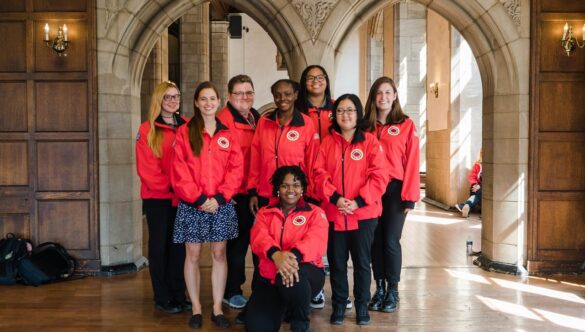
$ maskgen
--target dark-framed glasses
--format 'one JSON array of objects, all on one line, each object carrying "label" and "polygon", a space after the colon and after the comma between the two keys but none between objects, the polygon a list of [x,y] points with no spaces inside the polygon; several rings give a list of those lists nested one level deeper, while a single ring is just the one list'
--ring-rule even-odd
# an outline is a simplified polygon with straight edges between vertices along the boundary
[{"label": "dark-framed glasses", "polygon": [[181,97],[181,95],[180,94],[177,94],[173,95],[164,95],[163,98],[164,101],[180,101]]},{"label": "dark-framed glasses", "polygon": [[351,115],[356,113],[356,109],[354,108],[347,108],[345,109],[339,108],[335,111],[337,115],[339,115],[346,114]]},{"label": "dark-framed glasses", "polygon": [[310,81],[317,82],[323,82],[326,78],[328,76],[324,75],[318,75],[314,76],[307,76],[306,79],[309,83]]},{"label": "dark-framed glasses", "polygon": [[240,91],[236,92],[232,92],[232,94],[236,96],[238,98],[243,98],[245,96],[249,98],[252,98],[255,94],[255,92],[253,91]]}]

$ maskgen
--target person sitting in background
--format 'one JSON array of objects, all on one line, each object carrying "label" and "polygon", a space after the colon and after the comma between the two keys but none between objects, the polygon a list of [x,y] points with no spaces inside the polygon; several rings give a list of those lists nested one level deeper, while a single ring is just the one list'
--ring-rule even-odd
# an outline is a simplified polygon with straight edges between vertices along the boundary
[{"label": "person sitting in background", "polygon": [[456,209],[462,213],[462,217],[469,217],[469,212],[473,210],[481,201],[482,190],[481,186],[482,180],[482,152],[480,149],[479,158],[475,162],[473,166],[469,176],[470,190],[470,195],[468,199],[463,203],[455,205]]}]

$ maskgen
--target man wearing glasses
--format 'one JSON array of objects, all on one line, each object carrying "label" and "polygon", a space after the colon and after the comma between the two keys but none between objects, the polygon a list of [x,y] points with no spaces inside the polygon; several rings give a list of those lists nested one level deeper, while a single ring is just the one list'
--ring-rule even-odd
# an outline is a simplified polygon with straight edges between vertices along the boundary
[{"label": "man wearing glasses", "polygon": [[[227,104],[218,116],[221,122],[234,132],[239,141],[244,157],[244,174],[249,174],[250,156],[250,149],[256,126],[260,115],[253,107],[255,93],[253,82],[249,76],[241,74],[231,78],[228,83],[228,89]],[[241,286],[245,281],[245,259],[249,244],[250,236],[250,230],[253,224],[254,218],[249,208],[250,197],[245,189],[245,181],[242,182],[239,193],[233,198],[236,203],[236,212],[238,220],[238,228],[239,234],[237,238],[228,241],[227,248],[227,254],[228,272],[225,292],[223,302],[235,309],[243,309],[248,301],[243,295]]]}]

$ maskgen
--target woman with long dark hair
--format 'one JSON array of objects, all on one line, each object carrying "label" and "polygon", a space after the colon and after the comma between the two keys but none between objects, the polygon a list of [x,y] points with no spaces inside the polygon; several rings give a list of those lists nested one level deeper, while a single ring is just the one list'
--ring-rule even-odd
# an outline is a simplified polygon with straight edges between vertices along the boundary
[{"label": "woman with long dark hair", "polygon": [[376,284],[376,291],[369,305],[370,310],[386,312],[392,312],[396,310],[399,302],[398,286],[402,264],[402,255],[400,241],[405,220],[408,212],[413,209],[420,196],[419,153],[419,138],[414,123],[402,110],[394,81],[387,77],[380,77],[375,81],[370,90],[366,105],[366,116],[368,123],[368,130],[376,135],[382,146],[389,166],[388,170],[391,180],[386,189],[382,199],[383,210],[376,230],[372,252],[372,267]]},{"label": "woman with long dark hair", "polygon": [[310,299],[322,289],[325,277],[322,271],[322,257],[326,250],[328,224],[322,209],[303,200],[307,187],[307,178],[299,166],[284,166],[277,169],[272,177],[272,195],[275,200],[272,204],[259,210],[256,216],[256,221],[251,232],[251,249],[259,258],[259,280],[254,289],[248,303],[246,319],[246,330],[255,332],[264,331],[279,331],[283,315],[287,307],[292,331],[309,331]]},{"label": "woman with long dark hair", "polygon": [[211,82],[203,82],[196,88],[194,96],[194,116],[177,134],[175,145],[175,154],[172,172],[173,186],[180,199],[174,231],[174,242],[186,244],[185,279],[192,304],[192,316],[189,321],[190,328],[201,328],[202,322],[200,296],[200,274],[199,265],[202,243],[211,243],[212,259],[212,269],[211,273],[213,304],[211,319],[220,328],[228,328],[230,324],[222,310],[222,303],[227,275],[226,242],[238,236],[238,223],[234,207],[230,201],[240,187],[243,174],[243,156],[235,135],[215,117],[219,104],[219,94]]},{"label": "woman with long dark hair", "polygon": [[367,127],[361,102],[357,96],[352,94],[344,94],[337,99],[334,106],[335,118],[331,128],[331,135],[323,139],[315,164],[314,172],[316,189],[330,223],[327,254],[330,266],[330,279],[331,283],[333,312],[330,319],[331,324],[338,325],[343,324],[349,291],[347,272],[347,263],[350,253],[353,265],[355,307],[357,324],[364,325],[369,324],[370,318],[367,305],[370,300],[371,271],[370,267],[373,236],[381,210],[380,198],[388,182],[387,163],[379,143],[373,134],[366,132]]},{"label": "woman with long dark hair", "polygon": [[177,114],[180,103],[180,93],[178,88],[173,82],[167,81],[157,85],[152,94],[147,121],[141,124],[136,139],[136,159],[137,171],[141,181],[141,187],[140,191],[143,202],[143,209],[146,215],[149,235],[148,249],[149,268],[156,309],[168,313],[177,313],[183,310],[191,310],[190,305],[185,296],[185,284],[183,276],[183,266],[185,254],[184,244],[173,244],[172,235],[176,213],[176,197],[171,188],[170,176],[172,157],[172,145],[179,127],[186,123],[186,119]]}]

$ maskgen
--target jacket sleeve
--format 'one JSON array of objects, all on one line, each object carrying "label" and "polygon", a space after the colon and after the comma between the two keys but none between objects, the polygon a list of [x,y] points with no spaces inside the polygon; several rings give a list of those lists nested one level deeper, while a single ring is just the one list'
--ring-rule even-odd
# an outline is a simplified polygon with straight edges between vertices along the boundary
[{"label": "jacket sleeve", "polygon": [[268,251],[272,248],[280,248],[278,241],[271,236],[269,232],[269,225],[270,221],[266,217],[265,209],[263,208],[258,211],[255,222],[252,228],[251,227],[250,242],[251,248],[253,253],[257,255],[261,259],[270,259],[267,255]]},{"label": "jacket sleeve", "polygon": [[479,184],[481,184],[481,180],[479,178],[479,174],[481,170],[481,164],[477,162],[476,161],[473,166],[468,178],[470,185]]},{"label": "jacket sleeve", "polygon": [[329,145],[329,139],[321,144],[317,156],[313,169],[314,187],[318,198],[325,201],[329,201],[333,204],[336,204],[337,198],[333,203],[332,197],[340,197],[336,187],[333,183],[332,178],[327,169],[327,156],[329,147],[334,148],[330,143]]},{"label": "jacket sleeve", "polygon": [[311,121],[306,124],[313,128],[309,131],[310,135],[307,141],[305,153],[304,167],[303,170],[305,171],[308,183],[306,195],[311,198],[318,198],[318,197],[315,191],[314,177],[313,174],[313,168],[318,151],[319,147],[319,134],[315,130],[312,121]]},{"label": "jacket sleeve", "polygon": [[152,191],[163,192],[170,192],[171,189],[170,176],[163,171],[162,162],[162,158],[157,158],[153,153],[147,143],[147,139],[148,131],[145,131],[141,126],[136,144],[136,163],[138,176],[139,176],[143,185],[144,185]]},{"label": "jacket sleeve", "polygon": [[243,154],[241,150],[240,146],[236,139],[235,140],[233,135],[231,141],[232,147],[229,154],[228,161],[226,168],[226,172],[224,180],[218,188],[218,192],[222,195],[225,202],[229,201],[238,191],[243,177]]},{"label": "jacket sleeve", "polygon": [[183,127],[176,136],[174,146],[174,154],[171,171],[171,179],[175,193],[177,194],[180,199],[188,203],[195,203],[197,206],[203,204],[207,198],[205,196],[202,192],[202,188],[198,184],[191,173],[188,164],[188,158],[190,154],[190,143],[182,133],[188,127]]},{"label": "jacket sleeve", "polygon": [[[383,195],[386,189],[389,179],[388,167],[387,160],[381,145],[377,139],[372,136],[372,138],[367,147],[367,168],[365,173],[366,179],[366,183],[359,191],[359,195],[366,205],[372,205]],[[357,173],[355,176],[359,176]]]},{"label": "jacket sleeve", "polygon": [[411,119],[410,122],[410,126],[406,143],[405,157],[405,169],[401,197],[403,201],[412,202],[414,203],[420,199],[420,171],[419,167],[420,163],[419,138],[414,124]]},{"label": "jacket sleeve", "polygon": [[249,194],[253,195],[257,195],[257,191],[258,187],[261,164],[261,137],[263,128],[263,124],[264,120],[262,118],[258,120],[258,125],[254,134],[250,148],[250,165],[246,188]]},{"label": "jacket sleeve", "polygon": [[308,221],[309,225],[308,229],[302,237],[292,248],[297,250],[301,253],[303,262],[312,262],[317,261],[326,254],[328,237],[328,230],[329,224],[326,218],[325,214],[321,208],[313,206],[313,211]]}]

